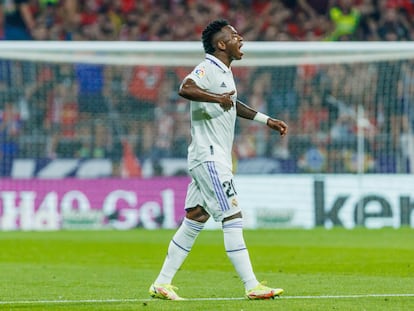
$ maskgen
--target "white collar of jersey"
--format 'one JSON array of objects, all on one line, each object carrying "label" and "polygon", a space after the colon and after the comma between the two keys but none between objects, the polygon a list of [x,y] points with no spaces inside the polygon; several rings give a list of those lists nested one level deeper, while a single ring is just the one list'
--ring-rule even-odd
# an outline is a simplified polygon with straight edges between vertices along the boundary
[{"label": "white collar of jersey", "polygon": [[215,55],[210,54],[206,54],[206,60],[210,61],[212,63],[218,67],[225,72],[229,72],[230,70],[222,61],[214,56]]}]

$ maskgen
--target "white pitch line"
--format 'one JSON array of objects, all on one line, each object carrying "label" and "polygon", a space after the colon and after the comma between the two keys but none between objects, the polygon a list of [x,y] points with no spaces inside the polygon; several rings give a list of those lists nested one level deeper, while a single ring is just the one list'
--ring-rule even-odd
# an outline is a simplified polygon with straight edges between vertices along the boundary
[{"label": "white pitch line", "polygon": [[[90,303],[115,303],[138,302],[163,301],[161,300],[148,298],[144,299],[136,299],[133,298],[129,299],[91,299],[69,300],[32,300],[0,301],[0,305],[37,304],[67,304]],[[344,295],[336,295],[302,296],[283,296],[280,298],[275,298],[278,299],[337,299],[360,298],[373,298],[396,297],[414,297],[414,293],[412,294],[366,294]],[[183,301],[223,301],[242,300],[247,299],[243,297],[217,297],[215,298],[188,298]]]},{"label": "white pitch line", "polygon": [[341,295],[333,295],[313,296],[283,296],[283,299],[339,299],[356,298],[387,297],[414,297],[414,293],[412,294],[369,294]]}]

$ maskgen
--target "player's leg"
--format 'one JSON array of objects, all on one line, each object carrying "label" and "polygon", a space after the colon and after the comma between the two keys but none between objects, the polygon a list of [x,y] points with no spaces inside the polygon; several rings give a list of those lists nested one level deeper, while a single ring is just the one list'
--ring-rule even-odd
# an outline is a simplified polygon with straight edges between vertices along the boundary
[{"label": "player's leg", "polygon": [[237,193],[234,187],[233,174],[229,168],[217,162],[207,162],[202,165],[197,170],[201,193],[206,204],[206,208],[209,214],[211,214],[215,221],[222,222],[222,226],[224,238],[224,246],[229,258],[241,279],[246,289],[251,289],[255,287],[259,284],[254,274],[247,249],[244,241],[242,229],[243,223],[241,211],[237,201]]},{"label": "player's leg", "polygon": [[199,233],[204,228],[204,223],[193,220],[185,217],[181,225],[174,235],[169,244],[167,254],[160,272],[154,283],[151,286],[149,292],[152,297],[173,300],[177,300],[181,299],[175,292],[176,288],[171,286],[171,283],[173,278],[187,257]]},{"label": "player's leg", "polygon": [[226,218],[223,220],[222,224],[225,248],[228,256],[244,285],[246,293],[246,297],[249,299],[267,299],[279,296],[283,293],[283,289],[277,288],[271,288],[259,283],[254,274],[248,251],[243,235],[243,221],[241,212]]},{"label": "player's leg", "polygon": [[244,240],[242,230],[243,224],[241,211],[237,201],[237,193],[234,187],[233,175],[230,169],[216,162],[207,162],[196,168],[197,178],[206,208],[209,214],[218,222],[222,222],[225,248],[229,258],[243,282],[245,288],[249,290],[255,287],[259,284],[253,272],[249,256]]},{"label": "player's leg", "polygon": [[259,284],[253,271],[247,247],[246,246],[243,235],[243,221],[241,212],[224,219],[222,223],[222,227],[224,239],[224,244],[226,252],[229,258],[242,281],[246,290],[249,290],[255,287]]},{"label": "player's leg", "polygon": [[[169,244],[167,255],[160,272],[154,283],[150,287],[149,292],[152,297],[173,300],[177,300],[182,299],[175,292],[176,288],[171,285],[172,280],[178,270],[181,266],[188,255],[199,233],[203,228],[205,223],[209,217],[208,213],[199,205],[196,205],[195,207],[186,209],[186,216],[181,225],[174,235]],[[194,206],[191,204],[196,204],[198,195],[197,196],[198,188],[196,182],[193,181],[189,186],[187,194],[186,206]]]},{"label": "player's leg", "polygon": [[185,217],[181,225],[174,235],[169,244],[168,251],[167,255],[160,273],[155,282],[161,284],[170,283],[178,270],[179,269],[189,253],[199,233],[203,228],[205,224],[186,218]]},{"label": "player's leg", "polygon": [[233,175],[230,169],[216,162],[206,162],[196,168],[193,173],[196,175],[200,190],[208,213],[218,222],[222,222],[222,226],[224,235],[224,243],[227,254],[247,289],[253,288],[259,284],[253,272],[250,261],[247,249],[245,245],[242,230],[243,225],[241,211],[237,201],[237,194],[234,188]]},{"label": "player's leg", "polygon": [[241,210],[238,204],[237,197],[237,192],[234,185],[233,175],[230,169],[218,163],[212,162],[207,162],[205,166],[205,175],[209,178],[200,179],[200,184],[211,182],[209,187],[200,187],[205,200],[208,212],[213,216],[216,221],[222,222],[225,249],[228,256],[244,285],[246,292],[246,296],[251,299],[263,299],[270,298],[282,294],[283,290],[279,289],[274,289],[264,286],[258,282],[254,273],[251,263],[248,250],[245,243],[243,233],[243,222]]}]

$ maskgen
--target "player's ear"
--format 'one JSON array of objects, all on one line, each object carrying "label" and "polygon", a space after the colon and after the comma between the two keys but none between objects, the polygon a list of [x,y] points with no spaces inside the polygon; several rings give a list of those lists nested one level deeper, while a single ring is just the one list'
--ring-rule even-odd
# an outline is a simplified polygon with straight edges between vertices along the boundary
[{"label": "player's ear", "polygon": [[217,48],[220,50],[224,50],[226,49],[226,45],[224,41],[222,40],[218,40],[217,43]]}]

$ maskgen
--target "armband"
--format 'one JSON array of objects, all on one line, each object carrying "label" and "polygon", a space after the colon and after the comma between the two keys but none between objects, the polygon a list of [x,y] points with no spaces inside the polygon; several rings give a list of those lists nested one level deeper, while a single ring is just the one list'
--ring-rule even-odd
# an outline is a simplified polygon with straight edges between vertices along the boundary
[{"label": "armband", "polygon": [[267,124],[267,122],[269,118],[270,117],[260,112],[257,112],[253,120],[264,124]]}]

